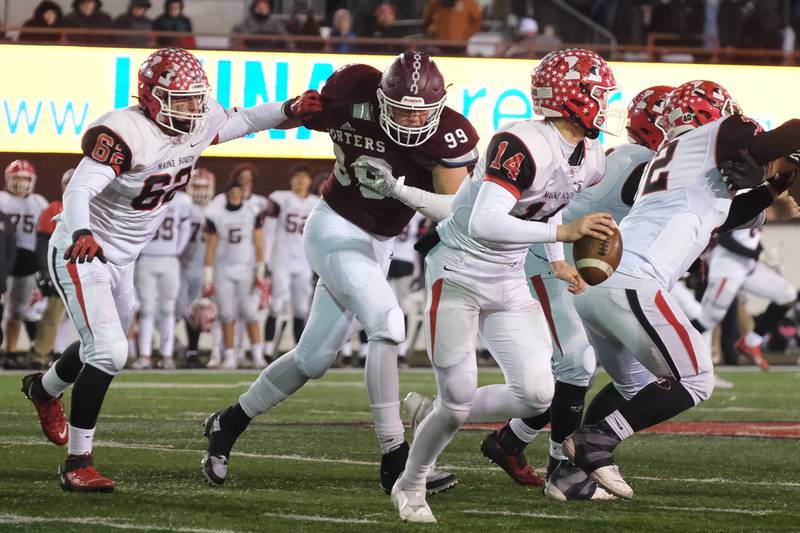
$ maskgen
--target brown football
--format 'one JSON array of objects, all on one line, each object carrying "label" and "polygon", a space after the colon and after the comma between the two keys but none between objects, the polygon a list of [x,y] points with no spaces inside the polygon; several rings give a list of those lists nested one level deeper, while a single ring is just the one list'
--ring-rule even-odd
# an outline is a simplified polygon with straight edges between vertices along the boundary
[{"label": "brown football", "polygon": [[614,233],[605,240],[600,240],[590,236],[584,236],[573,244],[573,256],[577,270],[585,281],[590,285],[597,285],[608,279],[618,266],[622,256],[623,244],[619,230],[615,226]]}]

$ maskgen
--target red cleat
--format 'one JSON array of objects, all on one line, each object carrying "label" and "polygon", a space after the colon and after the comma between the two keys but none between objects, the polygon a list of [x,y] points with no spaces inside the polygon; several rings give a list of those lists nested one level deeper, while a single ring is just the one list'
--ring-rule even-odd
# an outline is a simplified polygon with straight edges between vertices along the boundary
[{"label": "red cleat", "polygon": [[544,486],[546,480],[538,475],[534,470],[527,462],[525,455],[521,450],[515,453],[507,451],[501,444],[498,435],[499,431],[494,431],[488,435],[481,444],[481,450],[483,455],[502,468],[516,483],[526,486]]},{"label": "red cleat", "polygon": [[60,485],[64,491],[87,492],[113,492],[116,483],[112,480],[103,476],[94,468],[91,454],[79,455],[68,455],[64,464],[59,467]]},{"label": "red cleat", "polygon": [[735,346],[736,349],[747,356],[757,365],[764,371],[768,371],[770,366],[768,361],[763,356],[760,346],[748,346],[745,341],[745,337],[740,337]]},{"label": "red cleat", "polygon": [[[64,412],[64,408],[61,396],[54,398],[46,399],[42,399],[41,396],[46,394],[41,387],[42,373],[35,373],[24,376],[22,383],[22,392],[33,404],[37,412],[41,427],[46,437],[53,443],[60,446],[65,445],[68,441],[68,426]],[[40,391],[38,395],[35,391],[38,388]]]}]

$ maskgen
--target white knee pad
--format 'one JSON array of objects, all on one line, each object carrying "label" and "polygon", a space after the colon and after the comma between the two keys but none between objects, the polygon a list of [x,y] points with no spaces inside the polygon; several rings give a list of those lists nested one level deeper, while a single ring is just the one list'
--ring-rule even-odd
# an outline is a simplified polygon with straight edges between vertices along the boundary
[{"label": "white knee pad", "polygon": [[552,373],[548,372],[537,379],[526,380],[522,388],[518,387],[512,387],[513,393],[524,404],[530,407],[538,413],[544,412],[550,405],[553,399],[555,383]]},{"label": "white knee pad", "polygon": [[477,395],[477,368],[475,362],[466,360],[447,367],[434,366],[435,374],[439,393],[436,401],[441,403],[443,407],[450,411],[463,413],[465,418],[468,416]]},{"label": "white knee pad", "polygon": [[395,344],[399,344],[405,340],[405,329],[404,314],[399,306],[392,306],[385,313],[378,317],[377,323],[371,324],[363,324],[369,341],[379,340]]},{"label": "white knee pad", "polygon": [[792,286],[787,284],[779,300],[774,303],[781,305],[788,305],[795,301],[797,294]]},{"label": "white knee pad", "polygon": [[128,354],[128,342],[125,337],[116,336],[107,340],[101,345],[95,345],[95,353],[90,357],[86,361],[109,375],[115,375],[121,371],[127,362]]},{"label": "white knee pad", "polygon": [[705,370],[693,376],[685,377],[681,378],[680,383],[685,387],[692,397],[696,405],[701,402],[709,399],[714,389],[715,381],[713,370]]},{"label": "white knee pad", "polygon": [[563,353],[563,357],[554,359],[553,366],[553,370],[556,377],[560,382],[582,387],[588,387],[596,368],[596,357],[595,352],[591,345],[582,343],[575,343],[571,346],[567,347]]},{"label": "white knee pad", "polygon": [[163,316],[167,316],[174,315],[176,311],[177,303],[177,298],[168,298],[163,300],[159,304],[159,313]]}]

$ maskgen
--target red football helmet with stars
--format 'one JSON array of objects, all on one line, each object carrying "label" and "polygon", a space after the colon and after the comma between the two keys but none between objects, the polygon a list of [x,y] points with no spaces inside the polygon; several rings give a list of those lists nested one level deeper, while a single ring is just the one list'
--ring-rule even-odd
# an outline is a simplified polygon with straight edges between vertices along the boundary
[{"label": "red football helmet with stars", "polygon": [[216,179],[214,174],[206,168],[199,167],[192,170],[190,181],[188,185],[188,191],[194,203],[201,206],[207,205],[213,198],[215,191],[215,183]]},{"label": "red football helmet with stars", "polygon": [[541,60],[532,73],[531,90],[534,113],[546,117],[562,117],[570,119],[584,128],[588,138],[596,138],[603,127],[609,114],[607,107],[610,94],[617,90],[616,82],[608,63],[595,52],[583,49],[566,49],[549,53]]},{"label": "red football helmet with stars", "polygon": [[4,174],[5,189],[13,195],[22,198],[26,197],[34,191],[37,178],[36,171],[34,167],[28,160],[13,160],[5,169]]},{"label": "red football helmet with stars", "polygon": [[180,48],[165,48],[153,52],[141,65],[138,76],[138,89],[139,105],[152,120],[169,133],[179,135],[192,134],[202,129],[209,115],[208,101],[210,88],[206,75],[200,62],[192,53]]},{"label": "red football helmet with stars", "polygon": [[646,89],[637,94],[630,102],[627,112],[627,131],[630,142],[644,146],[656,151],[664,139],[664,133],[656,124],[663,112],[667,97],[674,87],[662,85],[658,85]]},{"label": "red football helmet with stars", "polygon": [[694,80],[681,85],[671,92],[666,101],[664,112],[657,124],[665,133],[668,141],[689,130],[697,128],[721,118],[735,114],[741,114],[741,109],[725,88],[716,82],[701,80]]}]

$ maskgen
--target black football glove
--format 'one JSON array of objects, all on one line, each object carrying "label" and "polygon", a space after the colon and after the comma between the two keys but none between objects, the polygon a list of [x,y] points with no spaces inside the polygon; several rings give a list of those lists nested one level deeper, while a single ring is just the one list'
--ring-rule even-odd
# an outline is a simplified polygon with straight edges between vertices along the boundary
[{"label": "black football glove", "polygon": [[791,187],[795,179],[795,175],[793,171],[784,171],[776,174],[767,179],[767,183],[774,189],[777,194],[780,194]]},{"label": "black football glove", "polygon": [[764,167],[760,164],[744,149],[739,149],[737,159],[733,159],[722,162],[719,166],[720,173],[729,190],[736,190],[753,188],[763,183],[765,171]]},{"label": "black football glove", "polygon": [[73,232],[73,243],[67,248],[63,258],[71,263],[76,263],[92,262],[95,257],[103,263],[107,263],[102,249],[93,236],[90,230],[86,229],[83,229]]}]

